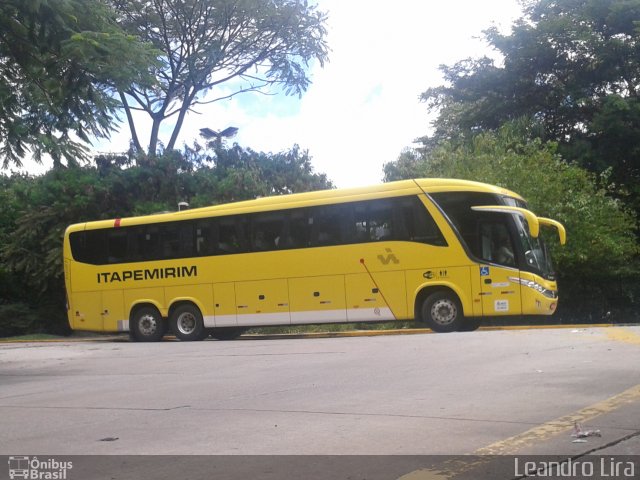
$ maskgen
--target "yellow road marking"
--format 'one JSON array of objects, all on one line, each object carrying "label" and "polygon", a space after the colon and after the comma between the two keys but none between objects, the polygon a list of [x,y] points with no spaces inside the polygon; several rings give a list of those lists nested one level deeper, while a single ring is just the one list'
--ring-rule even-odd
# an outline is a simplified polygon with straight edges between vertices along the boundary
[{"label": "yellow road marking", "polygon": [[441,471],[437,470],[425,469],[420,469],[422,470],[417,470],[404,475],[397,480],[447,480],[452,477],[445,473]]},{"label": "yellow road marking", "polygon": [[572,429],[576,423],[584,423],[596,417],[610,412],[626,404],[640,400],[640,385],[636,385],[619,394],[572,413],[542,424],[520,434],[479,449],[473,453],[477,455],[504,455],[513,454],[522,448],[537,442],[545,440],[553,436]]},{"label": "yellow road marking", "polygon": [[640,345],[640,335],[627,329],[622,328],[618,327],[618,328],[607,329],[606,334],[608,339],[636,345]]},{"label": "yellow road marking", "polygon": [[535,444],[572,429],[576,423],[584,423],[603,414],[609,413],[622,406],[640,400],[640,385],[636,385],[616,395],[567,415],[555,419],[532,428],[522,433],[478,449],[467,460],[462,456],[445,462],[436,469],[423,469],[414,471],[402,476],[397,480],[436,480],[449,479],[475,469],[491,461],[493,455],[513,455],[525,447]]}]

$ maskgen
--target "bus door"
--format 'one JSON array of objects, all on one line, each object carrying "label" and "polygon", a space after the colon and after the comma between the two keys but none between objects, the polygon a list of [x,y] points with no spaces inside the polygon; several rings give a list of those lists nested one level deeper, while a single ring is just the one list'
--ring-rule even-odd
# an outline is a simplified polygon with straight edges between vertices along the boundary
[{"label": "bus door", "polygon": [[520,285],[517,280],[520,273],[517,266],[514,243],[507,224],[501,221],[480,221],[479,226],[479,238],[482,263],[480,264],[478,273],[480,277],[483,316],[519,315],[522,313]]}]

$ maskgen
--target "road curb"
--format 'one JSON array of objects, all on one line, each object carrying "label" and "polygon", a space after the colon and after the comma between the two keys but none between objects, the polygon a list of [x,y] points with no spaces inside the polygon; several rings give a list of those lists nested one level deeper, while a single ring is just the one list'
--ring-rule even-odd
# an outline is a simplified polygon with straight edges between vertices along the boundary
[{"label": "road curb", "polygon": [[[336,332],[323,332],[256,334],[244,334],[237,339],[241,340],[282,339],[323,338],[364,337],[400,335],[434,334],[430,328],[412,328],[410,329],[370,330],[363,330]],[[554,329],[576,329],[617,327],[632,326],[637,324],[565,324],[561,325],[537,325],[481,326],[477,331],[501,331]],[[31,340],[21,339],[0,339],[0,344],[25,343],[67,343],[90,342],[128,341],[128,335],[111,335],[107,336]],[[175,340],[174,336],[166,336],[166,340]]]},{"label": "road curb", "polygon": [[[325,338],[348,337],[364,337],[377,336],[400,335],[433,334],[434,332],[428,328],[416,328],[412,329],[374,330],[365,330],[338,332],[314,332],[302,333],[280,334],[245,334],[238,338],[244,340],[275,339],[306,338]],[[538,325],[516,326],[488,326],[480,327],[477,331],[523,330],[562,329],[596,328],[607,327],[625,326],[626,325],[603,324],[567,324],[565,325]]]},{"label": "road curb", "polygon": [[[68,338],[42,339],[34,339],[30,340],[26,339],[0,339],[0,344],[39,343],[67,343],[90,342],[120,341],[126,340],[124,336],[109,335],[109,336],[90,337]],[[126,338],[128,341],[128,336]]]}]

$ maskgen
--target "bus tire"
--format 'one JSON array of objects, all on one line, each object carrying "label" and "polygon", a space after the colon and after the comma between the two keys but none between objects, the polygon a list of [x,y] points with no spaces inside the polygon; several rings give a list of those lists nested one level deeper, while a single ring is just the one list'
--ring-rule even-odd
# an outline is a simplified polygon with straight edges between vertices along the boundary
[{"label": "bus tire", "polygon": [[206,330],[204,326],[202,314],[196,306],[189,304],[184,304],[175,308],[172,312],[169,319],[172,330],[176,337],[182,341],[192,341],[203,340],[206,336]]},{"label": "bus tire", "polygon": [[210,336],[215,339],[224,341],[233,340],[239,337],[247,329],[239,327],[221,327],[211,329]]},{"label": "bus tire", "polygon": [[435,332],[444,333],[456,331],[462,327],[464,319],[461,305],[456,295],[447,291],[441,290],[430,294],[424,301],[422,305],[422,320]]},{"label": "bus tire", "polygon": [[156,342],[161,340],[164,335],[164,325],[162,317],[158,310],[154,307],[150,306],[144,306],[136,309],[132,314],[130,321],[130,336],[134,341],[145,342]]},{"label": "bus tire", "polygon": [[477,330],[481,324],[481,319],[477,317],[466,317],[463,321],[458,331],[463,332],[469,332]]}]

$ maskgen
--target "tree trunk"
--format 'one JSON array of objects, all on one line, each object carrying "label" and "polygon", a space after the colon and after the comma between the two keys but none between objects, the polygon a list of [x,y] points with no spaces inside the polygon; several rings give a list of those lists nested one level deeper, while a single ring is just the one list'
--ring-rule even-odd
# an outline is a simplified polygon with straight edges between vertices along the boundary
[{"label": "tree trunk", "polygon": [[195,95],[195,89],[194,92],[184,99],[175,125],[169,142],[167,146],[167,150],[173,150],[184,121],[186,114],[187,113]]},{"label": "tree trunk", "polygon": [[141,144],[139,140],[133,119],[130,107],[123,92],[120,91],[119,94],[126,114],[129,127],[132,138],[132,141],[136,150],[136,153],[142,153],[143,151]]},{"label": "tree trunk", "polygon": [[162,119],[162,115],[155,115],[153,118],[153,123],[150,136],[150,140],[148,150],[148,154],[149,158],[153,158],[157,156],[157,151],[159,131]]}]

